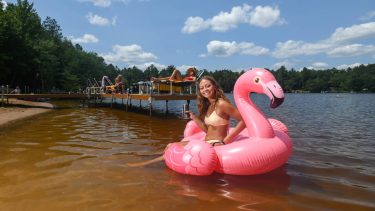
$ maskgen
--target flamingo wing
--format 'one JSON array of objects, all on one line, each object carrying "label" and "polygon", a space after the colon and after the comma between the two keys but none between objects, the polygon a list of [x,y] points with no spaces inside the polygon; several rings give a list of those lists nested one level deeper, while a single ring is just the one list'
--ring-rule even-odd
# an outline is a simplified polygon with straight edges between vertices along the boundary
[{"label": "flamingo wing", "polygon": [[172,144],[166,151],[164,155],[165,162],[168,167],[175,171],[183,174],[196,175],[210,175],[214,170],[216,166],[217,162],[217,156],[215,151],[211,145],[203,141],[194,140],[189,142],[185,147],[179,144]]}]

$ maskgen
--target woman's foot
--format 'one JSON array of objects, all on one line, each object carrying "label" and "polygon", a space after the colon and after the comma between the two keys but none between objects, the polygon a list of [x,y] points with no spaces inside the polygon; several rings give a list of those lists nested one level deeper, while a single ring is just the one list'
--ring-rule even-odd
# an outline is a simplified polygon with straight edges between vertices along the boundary
[{"label": "woman's foot", "polygon": [[153,77],[152,76],[150,81],[153,82],[159,82],[163,79]]}]

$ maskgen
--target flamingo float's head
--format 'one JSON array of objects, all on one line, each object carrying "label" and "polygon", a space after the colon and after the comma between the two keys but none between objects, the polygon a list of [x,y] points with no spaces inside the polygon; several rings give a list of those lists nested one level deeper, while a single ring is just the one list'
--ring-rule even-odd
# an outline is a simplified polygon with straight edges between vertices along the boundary
[{"label": "flamingo float's head", "polygon": [[248,93],[252,92],[260,94],[264,94],[268,96],[271,100],[270,107],[275,108],[282,104],[284,100],[284,93],[282,89],[271,72],[263,68],[252,68],[244,73],[237,81],[239,84],[236,83],[235,89],[238,88]]}]

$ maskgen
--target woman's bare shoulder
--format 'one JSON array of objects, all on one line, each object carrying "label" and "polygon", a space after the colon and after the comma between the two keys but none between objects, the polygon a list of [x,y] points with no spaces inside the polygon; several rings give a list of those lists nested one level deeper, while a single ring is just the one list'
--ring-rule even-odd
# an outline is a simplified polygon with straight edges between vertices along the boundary
[{"label": "woman's bare shoulder", "polygon": [[224,109],[232,107],[233,105],[229,102],[223,99],[219,98],[217,102],[217,107],[220,109]]}]

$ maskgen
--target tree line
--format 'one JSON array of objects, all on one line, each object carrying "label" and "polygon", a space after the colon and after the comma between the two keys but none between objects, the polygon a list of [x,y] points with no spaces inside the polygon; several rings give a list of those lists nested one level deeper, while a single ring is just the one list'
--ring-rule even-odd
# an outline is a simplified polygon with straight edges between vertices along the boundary
[{"label": "tree line", "polygon": [[[105,75],[113,79],[119,74],[124,75],[126,87],[141,81],[147,81],[152,77],[169,76],[176,67],[171,65],[166,68],[159,70],[152,64],[143,71],[135,66],[131,67],[120,68],[111,64],[106,64],[103,58],[94,52],[87,52],[78,44],[74,44],[68,39],[62,35],[62,30],[55,19],[48,17],[42,21],[32,4],[25,0],[19,0],[14,4],[9,4],[5,9],[0,1],[0,85],[20,86],[22,90],[25,86],[30,92],[41,93],[48,93],[54,90],[63,92],[83,90],[88,84],[89,79],[99,81]],[[298,71],[293,69],[289,70],[284,67],[272,71],[280,84],[286,92],[375,92],[375,64],[369,64],[343,70],[334,69],[320,70],[305,69]],[[205,70],[204,74],[213,76],[219,83],[225,92],[232,92],[236,80],[244,71],[238,72],[226,69],[211,71]]]}]

